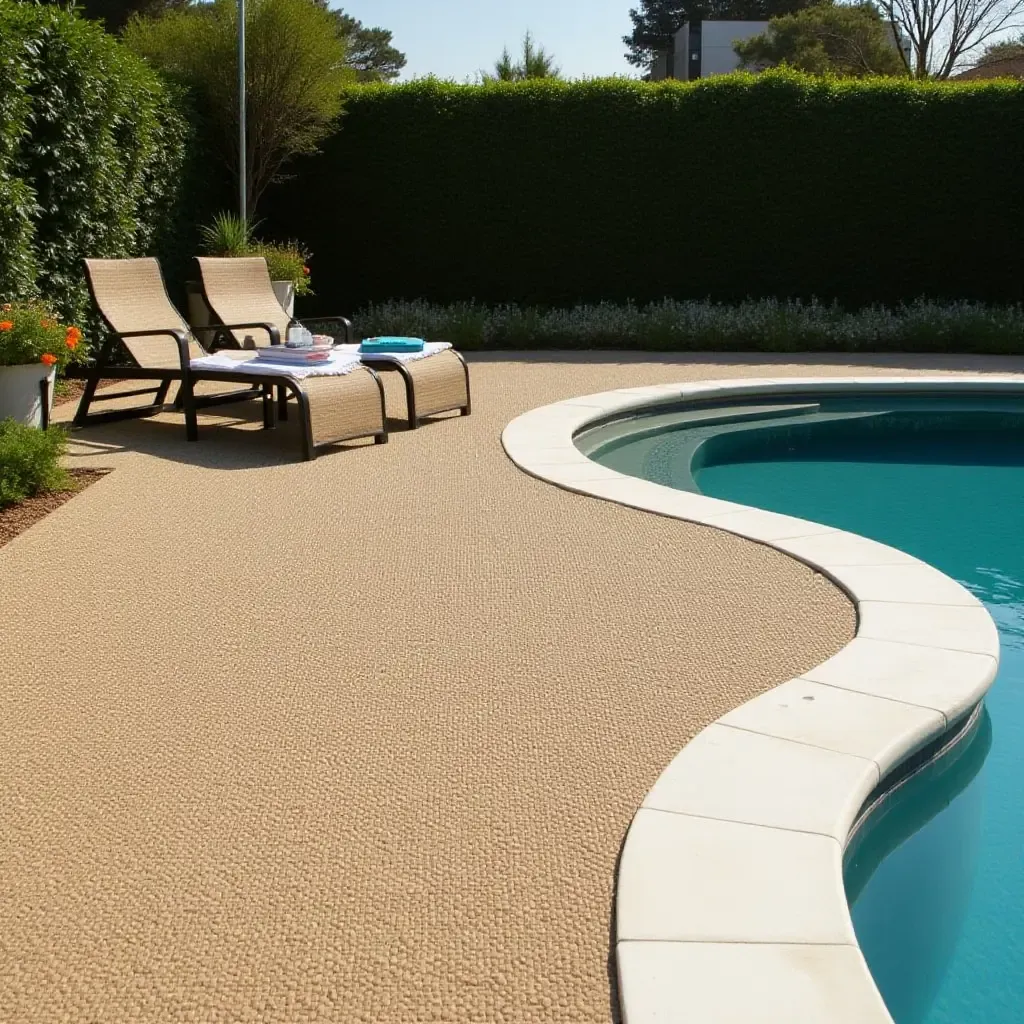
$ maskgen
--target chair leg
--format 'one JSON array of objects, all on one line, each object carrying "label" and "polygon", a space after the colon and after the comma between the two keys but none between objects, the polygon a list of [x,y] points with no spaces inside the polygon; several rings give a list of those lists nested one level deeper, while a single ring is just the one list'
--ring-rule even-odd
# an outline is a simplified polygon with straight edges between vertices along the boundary
[{"label": "chair leg", "polygon": [[374,436],[374,445],[388,443],[386,404],[386,396],[383,382],[379,374],[371,368],[367,368],[374,380],[378,389],[380,403],[381,421],[382,431]]},{"label": "chair leg", "polygon": [[411,375],[402,368],[401,370],[405,386],[406,393],[408,420],[408,430],[416,430],[419,424],[416,408],[415,393],[414,384]]},{"label": "chair leg", "polygon": [[278,386],[278,415],[281,421],[287,421],[288,417],[288,410],[287,406],[288,396],[288,390],[283,386]]},{"label": "chair leg", "polygon": [[466,391],[466,404],[460,411],[461,416],[467,416],[471,414],[471,392],[469,368],[467,363],[460,353],[456,353],[459,359],[462,364],[464,375]]},{"label": "chair leg", "polygon": [[198,441],[198,433],[197,410],[192,380],[190,376],[186,371],[181,382],[179,394],[181,396],[186,428],[186,440],[190,442]]},{"label": "chair leg", "polygon": [[81,427],[86,424],[88,417],[88,411],[95,395],[99,380],[98,374],[93,374],[87,377],[85,388],[82,395],[72,424],[77,427]]},{"label": "chair leg", "polygon": [[272,384],[262,385],[262,398],[263,420],[264,429],[274,429],[277,424],[276,411]]}]

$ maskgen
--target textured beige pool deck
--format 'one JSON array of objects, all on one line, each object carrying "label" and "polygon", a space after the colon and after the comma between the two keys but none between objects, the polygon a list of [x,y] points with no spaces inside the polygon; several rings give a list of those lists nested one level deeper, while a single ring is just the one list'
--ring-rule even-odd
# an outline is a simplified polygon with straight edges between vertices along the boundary
[{"label": "textured beige pool deck", "polygon": [[[835,654],[854,634],[853,606],[833,585],[784,554],[732,535],[572,494],[518,471],[501,450],[500,433],[509,420],[537,405],[617,387],[720,377],[1019,371],[1021,359],[876,357],[853,361],[549,353],[472,359],[474,414],[395,433],[387,446],[354,445],[299,463],[293,422],[275,435],[258,430],[258,403],[212,410],[201,418],[201,442],[187,446],[175,415],[76,432],[73,464],[115,467],[111,473],[0,551],[0,1021],[606,1022],[617,1014],[610,936],[616,860],[631,818],[655,779],[686,742],[720,714]],[[389,408],[400,416],[401,394],[388,379]]]}]

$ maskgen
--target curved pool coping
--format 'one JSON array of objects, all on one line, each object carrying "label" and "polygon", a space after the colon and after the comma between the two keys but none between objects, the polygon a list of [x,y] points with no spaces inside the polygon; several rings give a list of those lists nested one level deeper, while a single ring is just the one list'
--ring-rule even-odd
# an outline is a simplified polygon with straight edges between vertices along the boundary
[{"label": "curved pool coping", "polygon": [[1024,378],[989,376],[732,379],[626,388],[578,397],[531,410],[509,423],[502,434],[503,448],[519,469],[559,487],[623,505],[721,529],[783,551],[833,580],[854,601],[858,623],[854,639],[828,661],[762,694],[718,719],[686,744],[656,781],[631,822],[617,871],[615,936],[621,1007],[625,1024],[672,1021],[813,1024],[893,1024],[857,944],[843,883],[842,862],[847,839],[863,803],[897,766],[956,725],[977,706],[995,678],[999,656],[998,633],[986,608],[958,582],[905,552],[842,530],[641,480],[601,466],[576,449],[573,438],[588,425],[683,402],[829,393],[1024,393]]}]

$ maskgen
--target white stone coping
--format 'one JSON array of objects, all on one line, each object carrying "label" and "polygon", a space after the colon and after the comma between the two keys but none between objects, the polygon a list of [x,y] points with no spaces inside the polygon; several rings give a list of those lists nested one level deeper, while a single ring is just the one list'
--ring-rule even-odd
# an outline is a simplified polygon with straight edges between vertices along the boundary
[{"label": "white stone coping", "polygon": [[737,379],[625,388],[584,396],[532,410],[508,424],[501,439],[508,456],[522,470],[565,489],[655,513],[720,528],[786,552],[833,579],[857,605],[856,638],[828,661],[732,710],[695,737],[663,771],[632,821],[622,852],[616,890],[617,959],[624,1024],[769,1024],[893,1024],[857,945],[843,883],[842,858],[850,830],[865,799],[891,769],[942,733],[981,700],[997,672],[1000,640],[984,605],[951,577],[899,550],[828,526],[679,490],[620,474],[587,458],[573,443],[576,432],[611,416],[692,400],[733,399],[788,393],[893,392],[1024,394],[1024,379],[1006,376]]}]

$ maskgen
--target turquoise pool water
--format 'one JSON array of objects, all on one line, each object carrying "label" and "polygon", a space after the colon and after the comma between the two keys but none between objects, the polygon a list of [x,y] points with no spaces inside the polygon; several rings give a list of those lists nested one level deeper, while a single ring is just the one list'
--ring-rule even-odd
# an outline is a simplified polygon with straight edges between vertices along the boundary
[{"label": "turquoise pool water", "polygon": [[1024,403],[1016,410],[1004,400],[992,413],[976,402],[951,402],[947,408],[911,400],[894,406],[891,399],[877,416],[869,403],[840,403],[838,420],[815,415],[751,427],[733,427],[696,449],[684,430],[616,445],[598,460],[635,475],[854,531],[906,550],[955,577],[985,602],[1000,630],[1002,652],[1001,670],[971,737],[898,790],[850,843],[846,866],[847,892],[859,941],[896,1024],[1020,1024],[1024,1019]]}]

